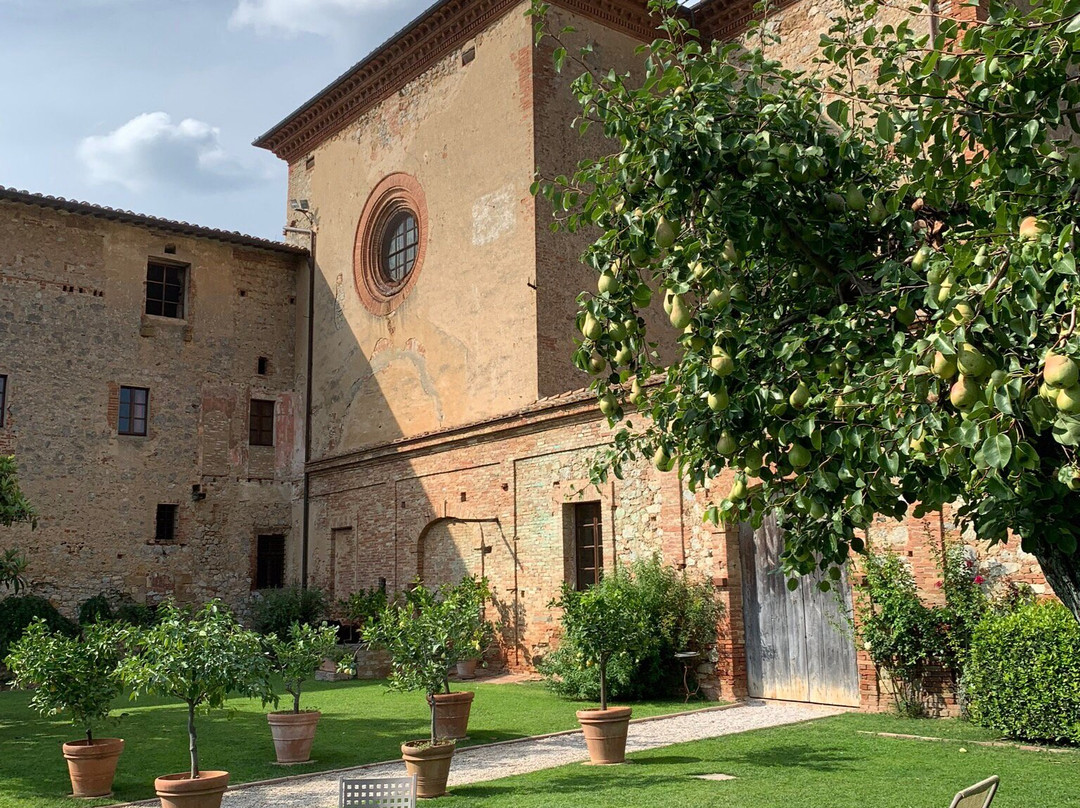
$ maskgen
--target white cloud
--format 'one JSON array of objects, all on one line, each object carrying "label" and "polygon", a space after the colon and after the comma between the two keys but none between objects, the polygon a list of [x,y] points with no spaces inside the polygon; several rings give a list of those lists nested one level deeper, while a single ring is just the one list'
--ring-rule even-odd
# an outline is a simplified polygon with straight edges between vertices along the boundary
[{"label": "white cloud", "polygon": [[230,26],[234,28],[250,27],[263,34],[272,33],[291,35],[306,33],[328,36],[338,33],[341,26],[348,24],[348,18],[371,12],[383,12],[390,9],[399,11],[403,5],[421,7],[421,3],[398,0],[240,0],[230,19]]},{"label": "white cloud", "polygon": [[134,192],[143,192],[155,188],[180,188],[198,191],[231,190],[250,186],[265,179],[265,172],[229,155],[221,145],[217,128],[196,119],[185,119],[175,124],[166,112],[153,112],[138,115],[107,135],[86,137],[79,144],[78,155],[93,182],[120,185]]}]

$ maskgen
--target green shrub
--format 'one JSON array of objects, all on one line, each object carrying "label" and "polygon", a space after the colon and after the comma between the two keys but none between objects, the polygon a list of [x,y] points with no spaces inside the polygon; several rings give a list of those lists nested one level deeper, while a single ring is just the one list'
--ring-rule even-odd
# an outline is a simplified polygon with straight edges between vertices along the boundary
[{"label": "green shrub", "polygon": [[326,618],[327,602],[324,592],[317,588],[303,588],[296,585],[286,588],[257,592],[252,601],[253,629],[262,634],[273,634],[283,640],[287,638],[294,623],[305,625],[317,626]]},{"label": "green shrub", "polygon": [[1065,607],[1055,601],[1024,606],[1016,613],[988,616],[975,630],[964,682],[970,717],[974,722],[1020,739],[1039,741],[1067,741],[1080,744],[1080,625]]},{"label": "green shrub", "polygon": [[77,636],[79,627],[62,615],[50,601],[38,596],[26,595],[7,597],[0,601],[0,660],[6,658],[13,644],[21,638],[29,625],[39,618],[43,620],[50,631],[61,633],[68,636]]},{"label": "green shrub", "polygon": [[157,615],[155,607],[138,603],[128,593],[102,592],[81,603],[78,612],[78,623],[83,626],[106,622],[117,621],[140,627],[147,627],[156,623]]},{"label": "green shrub", "polygon": [[[621,701],[631,701],[670,695],[681,689],[684,671],[683,663],[674,657],[677,652],[694,651],[704,654],[715,644],[722,607],[710,582],[696,579],[661,563],[658,557],[633,564],[628,571],[619,572],[620,585],[628,589],[640,612],[648,642],[631,656],[614,657],[610,662],[607,673],[608,696]],[[600,699],[600,677],[597,665],[587,665],[587,655],[579,646],[572,633],[566,633],[557,648],[538,662],[537,669],[544,676],[549,689],[565,698],[593,701]]]},{"label": "green shrub", "polygon": [[361,589],[353,592],[348,598],[338,601],[338,609],[344,621],[354,626],[358,631],[362,632],[366,626],[375,620],[385,609],[388,603],[386,592],[381,589],[376,588],[369,590]]}]

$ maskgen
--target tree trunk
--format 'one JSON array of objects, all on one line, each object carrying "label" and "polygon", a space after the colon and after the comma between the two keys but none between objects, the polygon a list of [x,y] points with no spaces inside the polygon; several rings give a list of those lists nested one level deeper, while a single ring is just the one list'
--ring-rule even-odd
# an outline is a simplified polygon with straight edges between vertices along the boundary
[{"label": "tree trunk", "polygon": [[88,745],[93,745],[92,727],[87,726],[86,731],[86,737]]},{"label": "tree trunk", "polygon": [[300,692],[298,688],[293,694],[294,699],[294,703],[293,710],[294,714],[300,714]]},{"label": "tree trunk", "polygon": [[428,701],[430,709],[430,731],[432,744],[435,744],[437,740],[436,733],[436,709],[434,697],[434,694],[428,693]]},{"label": "tree trunk", "polygon": [[601,710],[607,710],[607,682],[606,671],[607,663],[606,659],[601,659],[599,664],[600,666],[600,688]]},{"label": "tree trunk", "polygon": [[199,766],[197,746],[197,740],[195,724],[195,703],[188,703],[188,725],[189,741],[190,763],[191,763],[190,774],[191,779],[197,779],[200,773]]},{"label": "tree trunk", "polygon": [[1080,622],[1080,554],[1068,555],[1058,549],[1040,541],[1034,550],[1034,554],[1040,564],[1043,574],[1057,596]]}]

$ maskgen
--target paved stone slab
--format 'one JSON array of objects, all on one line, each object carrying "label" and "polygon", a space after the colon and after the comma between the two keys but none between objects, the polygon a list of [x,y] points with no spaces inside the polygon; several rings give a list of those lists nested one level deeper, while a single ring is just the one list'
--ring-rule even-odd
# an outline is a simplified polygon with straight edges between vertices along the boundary
[{"label": "paved stone slab", "polygon": [[[730,709],[679,715],[631,724],[627,751],[634,752],[658,748],[688,741],[703,740],[751,730],[796,723],[839,714],[843,709],[809,705],[754,702]],[[454,757],[450,779],[450,787],[542,770],[588,760],[580,731],[547,737],[462,749]],[[396,762],[362,767],[345,772],[305,775],[282,782],[252,785],[231,790],[224,796],[223,808],[333,808],[337,806],[339,780],[343,777],[399,776],[404,774],[404,763]]]}]

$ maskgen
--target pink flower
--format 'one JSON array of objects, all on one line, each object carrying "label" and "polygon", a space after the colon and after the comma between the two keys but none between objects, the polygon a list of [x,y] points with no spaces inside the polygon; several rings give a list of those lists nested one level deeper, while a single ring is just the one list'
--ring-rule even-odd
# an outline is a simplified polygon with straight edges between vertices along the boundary
[{"label": "pink flower", "polygon": [[976,575],[973,582],[978,585],[984,584],[986,579],[980,575]]},{"label": "pink flower", "polygon": [[935,586],[938,588],[942,588],[943,586],[943,582],[939,580],[939,581],[936,582]]}]

